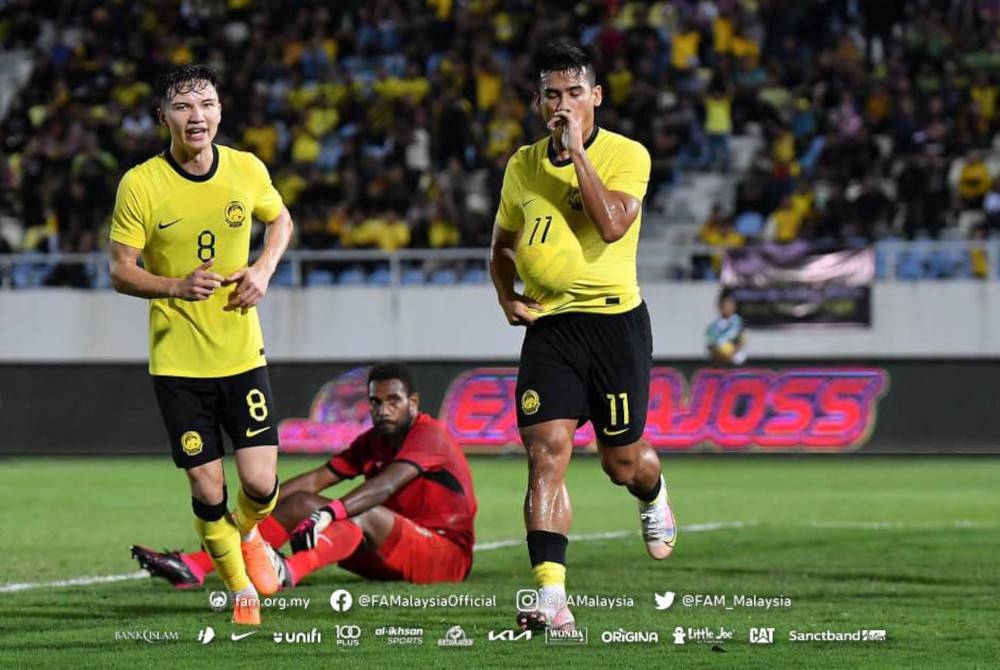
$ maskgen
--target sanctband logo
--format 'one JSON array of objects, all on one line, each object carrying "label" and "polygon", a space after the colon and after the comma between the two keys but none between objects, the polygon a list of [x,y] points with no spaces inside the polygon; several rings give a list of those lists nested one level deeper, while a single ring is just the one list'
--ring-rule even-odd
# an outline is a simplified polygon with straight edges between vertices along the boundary
[{"label": "sanctband logo", "polygon": [[546,644],[561,645],[586,645],[588,642],[588,628],[577,628],[561,630],[559,629],[546,629],[545,635],[546,637]]}]

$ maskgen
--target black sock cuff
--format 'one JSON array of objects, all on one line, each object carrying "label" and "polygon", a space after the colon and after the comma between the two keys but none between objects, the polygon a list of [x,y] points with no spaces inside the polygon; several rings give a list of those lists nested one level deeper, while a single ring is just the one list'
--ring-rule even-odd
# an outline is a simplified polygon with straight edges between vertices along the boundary
[{"label": "black sock cuff", "polygon": [[532,567],[544,562],[554,562],[565,566],[568,543],[568,538],[563,534],[546,531],[535,530],[527,532],[527,540],[529,555]]},{"label": "black sock cuff", "polygon": [[195,516],[204,521],[217,521],[223,517],[227,512],[227,502],[225,488],[222,502],[215,505],[210,505],[192,497],[192,508]]},{"label": "black sock cuff", "polygon": [[267,505],[272,501],[277,494],[279,487],[279,479],[276,477],[274,485],[270,493],[263,497],[258,497],[251,495],[246,489],[244,485],[243,489],[243,493],[251,500],[261,505]]},{"label": "black sock cuff", "polygon": [[631,494],[640,500],[646,503],[650,503],[654,501],[659,494],[662,487],[662,478],[657,478],[656,483],[652,489],[644,493],[637,491],[631,487],[628,488]]}]

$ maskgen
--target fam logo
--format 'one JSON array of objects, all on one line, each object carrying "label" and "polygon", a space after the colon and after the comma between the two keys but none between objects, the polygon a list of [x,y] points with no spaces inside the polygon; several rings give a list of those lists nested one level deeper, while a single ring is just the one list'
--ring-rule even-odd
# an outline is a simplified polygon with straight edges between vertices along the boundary
[{"label": "fam logo", "polygon": [[451,627],[446,631],[445,636],[437,641],[438,646],[447,647],[458,647],[473,646],[474,639],[468,638],[463,628],[459,624]]},{"label": "fam logo", "polygon": [[521,410],[526,415],[534,415],[540,409],[540,398],[538,393],[532,389],[528,389],[521,395]]},{"label": "fam logo", "polygon": [[[645,438],[662,450],[685,450],[708,444],[727,450],[805,450],[821,452],[852,451],[866,443],[876,424],[877,404],[889,389],[889,375],[884,369],[863,367],[814,367],[782,369],[705,369],[695,372],[689,383],[681,372],[665,366],[652,370]],[[448,389],[440,414],[451,435],[461,444],[469,446],[504,446],[519,443],[515,398],[526,415],[525,397],[516,398],[516,368],[476,368],[459,375]],[[576,432],[573,443],[581,448],[596,441],[592,425],[588,423]]]},{"label": "fam logo", "polygon": [[212,591],[209,595],[209,606],[214,611],[221,611],[226,608],[228,601],[228,595],[226,591]]},{"label": "fam logo", "polygon": [[184,453],[189,456],[194,456],[200,454],[203,448],[203,441],[200,435],[197,431],[187,431],[180,437],[181,446]]},{"label": "fam logo", "polygon": [[298,644],[318,644],[322,642],[322,632],[315,628],[308,632],[273,632],[273,639],[275,643]]},{"label": "fam logo", "polygon": [[246,208],[241,201],[232,200],[226,205],[225,212],[225,220],[228,226],[232,228],[237,228],[241,226],[246,219]]}]

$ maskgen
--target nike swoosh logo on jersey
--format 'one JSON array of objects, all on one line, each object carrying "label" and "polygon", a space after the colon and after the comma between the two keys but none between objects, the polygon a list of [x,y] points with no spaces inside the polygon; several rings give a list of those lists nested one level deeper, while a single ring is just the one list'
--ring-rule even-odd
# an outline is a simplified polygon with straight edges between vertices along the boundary
[{"label": "nike swoosh logo on jersey", "polygon": [[159,223],[157,227],[162,230],[167,228],[181,221],[183,218],[178,218],[174,220],[166,223]]},{"label": "nike swoosh logo on jersey", "polygon": [[525,207],[536,200],[537,200],[537,196],[536,198],[532,198],[523,202],[521,207]]},{"label": "nike swoosh logo on jersey", "polygon": [[627,427],[622,429],[613,431],[608,430],[607,428],[603,428],[602,431],[605,435],[610,436],[616,436],[625,433],[630,429]]},{"label": "nike swoosh logo on jersey", "polygon": [[246,437],[251,438],[264,432],[268,430],[271,426],[266,426],[259,429],[252,429],[248,428],[246,431]]},{"label": "nike swoosh logo on jersey", "polygon": [[241,634],[231,633],[231,640],[235,642],[243,639],[255,633],[257,631],[252,631],[245,633]]}]

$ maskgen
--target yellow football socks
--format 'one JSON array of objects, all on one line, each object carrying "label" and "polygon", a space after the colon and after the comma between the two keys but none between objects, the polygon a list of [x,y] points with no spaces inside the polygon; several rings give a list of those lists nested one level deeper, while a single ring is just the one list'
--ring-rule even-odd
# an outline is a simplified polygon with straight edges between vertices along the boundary
[{"label": "yellow football socks", "polygon": [[195,527],[220,576],[228,588],[234,592],[241,591],[252,585],[246,573],[241,547],[241,535],[229,514],[224,514],[221,518],[214,520],[206,520],[195,516]]},{"label": "yellow football socks", "polygon": [[236,508],[234,516],[236,524],[243,539],[250,539],[258,523],[269,516],[275,507],[278,499],[279,484],[276,479],[273,490],[265,498],[258,498],[248,495],[242,486],[238,490]]},{"label": "yellow football socks", "polygon": [[538,564],[533,567],[533,573],[537,588],[556,587],[564,588],[566,579],[566,566],[559,563],[549,561],[545,561]]}]

